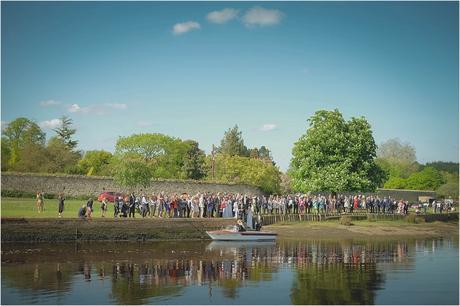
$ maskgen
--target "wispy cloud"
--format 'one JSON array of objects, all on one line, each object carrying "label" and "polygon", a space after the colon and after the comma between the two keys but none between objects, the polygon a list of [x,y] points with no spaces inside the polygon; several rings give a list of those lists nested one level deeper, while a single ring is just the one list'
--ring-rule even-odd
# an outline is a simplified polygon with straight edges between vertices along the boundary
[{"label": "wispy cloud", "polygon": [[101,115],[106,114],[112,110],[125,110],[128,108],[127,104],[119,103],[111,103],[99,104],[84,106],[79,106],[81,105],[75,103],[67,106],[67,111],[70,113],[88,114],[92,114]]},{"label": "wispy cloud", "polygon": [[116,103],[106,103],[108,104],[104,104],[108,107],[115,109],[124,110],[128,108],[127,105],[128,104]]},{"label": "wispy cloud", "polygon": [[257,6],[256,7],[249,9],[243,17],[243,21],[246,26],[271,26],[279,24],[284,16],[284,13],[278,10],[274,9],[267,9]]},{"label": "wispy cloud", "polygon": [[78,104],[72,104],[68,106],[67,110],[71,113],[89,113],[91,109],[91,107],[82,107]]},{"label": "wispy cloud", "polygon": [[277,126],[276,124],[268,123],[266,124],[263,125],[263,126],[259,128],[259,131],[265,132],[274,130],[278,127]]},{"label": "wispy cloud", "polygon": [[61,125],[62,124],[62,120],[60,119],[53,119],[49,120],[46,120],[39,123],[39,126],[42,128],[47,128],[52,129],[57,127]]},{"label": "wispy cloud", "polygon": [[192,21],[188,21],[188,22],[174,24],[172,32],[176,35],[180,35],[188,32],[192,30],[196,30],[201,28],[200,24],[196,22]]},{"label": "wispy cloud", "polygon": [[218,24],[222,24],[227,22],[237,17],[239,11],[235,9],[229,8],[225,8],[225,9],[218,11],[213,11],[208,14],[206,18],[209,22]]},{"label": "wispy cloud", "polygon": [[46,101],[41,101],[40,104],[41,107],[51,107],[60,105],[61,103],[60,101],[50,100],[44,100]]}]

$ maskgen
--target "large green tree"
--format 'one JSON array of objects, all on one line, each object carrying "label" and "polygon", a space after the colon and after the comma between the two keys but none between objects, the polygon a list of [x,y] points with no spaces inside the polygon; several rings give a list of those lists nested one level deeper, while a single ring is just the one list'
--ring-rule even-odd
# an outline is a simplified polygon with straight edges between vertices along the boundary
[{"label": "large green tree", "polygon": [[[144,167],[149,169],[149,172],[152,178],[183,179],[198,179],[202,178],[205,172],[204,166],[205,162],[204,152],[199,149],[197,142],[191,140],[185,141],[162,134],[152,133],[154,134],[137,134],[126,137],[120,137],[116,145],[114,166],[118,177],[122,171],[126,171],[130,165],[138,166],[142,163]],[[117,161],[123,160],[127,155],[132,163],[121,164]]]},{"label": "large green tree", "polygon": [[408,178],[412,174],[418,171],[420,167],[416,160],[416,151],[414,147],[408,143],[404,143],[396,138],[394,139],[390,139],[380,145],[377,151],[377,162],[381,168],[385,170],[390,179],[395,177]]},{"label": "large green tree", "polygon": [[23,117],[20,117],[10,122],[6,128],[2,130],[3,135],[2,138],[2,145],[6,145],[9,146],[9,158],[8,165],[13,166],[19,161],[20,157],[20,152],[26,145],[31,144],[44,145],[46,138],[45,134],[37,124],[31,120]]},{"label": "large green tree", "polygon": [[308,119],[309,127],[307,131],[294,145],[290,172],[294,189],[301,192],[316,191],[328,191],[332,192],[347,191],[374,191],[384,178],[384,173],[375,162],[376,152],[376,146],[369,123],[363,118],[356,118],[346,121],[337,109],[333,111],[320,110]]},{"label": "large green tree", "polygon": [[182,168],[183,172],[183,176],[188,179],[192,179],[197,180],[202,179],[206,175],[205,158],[206,156],[203,150],[200,149],[198,142],[191,140],[185,140],[184,144],[187,148]]},{"label": "large green tree", "polygon": [[234,127],[226,131],[220,145],[217,150],[219,153],[231,156],[249,156],[249,152],[248,148],[244,145],[244,141],[242,136],[242,132],[239,130],[236,124]]},{"label": "large green tree", "polygon": [[248,158],[250,157],[233,156],[218,154],[215,160],[215,179],[223,182],[249,184],[260,188],[267,193],[279,193],[281,181],[279,169],[270,162],[258,159]]},{"label": "large green tree", "polygon": [[46,172],[53,173],[65,173],[78,174],[78,162],[81,158],[81,152],[72,150],[66,142],[61,138],[56,136],[51,138],[48,142],[46,149],[47,159]]}]

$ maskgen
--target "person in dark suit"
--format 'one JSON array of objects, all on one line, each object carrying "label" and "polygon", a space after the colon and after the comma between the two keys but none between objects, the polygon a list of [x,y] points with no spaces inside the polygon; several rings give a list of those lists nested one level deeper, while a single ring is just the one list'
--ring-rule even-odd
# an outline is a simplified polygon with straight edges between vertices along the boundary
[{"label": "person in dark suit", "polygon": [[130,195],[129,200],[129,217],[131,217],[131,215],[134,219],[135,215],[135,206],[136,198],[134,193],[133,191]]}]

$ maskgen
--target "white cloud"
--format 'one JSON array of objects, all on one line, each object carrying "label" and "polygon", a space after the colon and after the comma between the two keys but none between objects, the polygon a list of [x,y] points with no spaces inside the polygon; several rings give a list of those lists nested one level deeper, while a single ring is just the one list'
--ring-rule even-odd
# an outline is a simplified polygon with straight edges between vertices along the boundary
[{"label": "white cloud", "polygon": [[40,106],[45,107],[50,107],[60,105],[61,103],[60,101],[50,100],[40,101]]},{"label": "white cloud", "polygon": [[117,103],[106,103],[108,104],[104,104],[108,107],[115,109],[123,110],[127,109],[127,104]]},{"label": "white cloud", "polygon": [[237,17],[239,11],[235,9],[227,8],[224,9],[220,11],[214,11],[209,13],[206,17],[208,21],[213,23],[222,24],[227,22]]},{"label": "white cloud", "polygon": [[284,15],[281,11],[273,9],[266,9],[259,6],[252,8],[246,12],[242,19],[246,26],[270,26],[275,25],[280,23]]},{"label": "white cloud", "polygon": [[261,131],[265,132],[274,130],[278,127],[274,124],[270,123],[266,124],[263,125],[263,126],[259,128],[259,131]]},{"label": "white cloud", "polygon": [[61,125],[62,124],[62,120],[60,119],[53,119],[49,120],[46,120],[39,123],[39,126],[42,128],[47,128],[52,129],[57,127]]},{"label": "white cloud", "polygon": [[199,29],[201,28],[200,24],[196,22],[192,21],[187,21],[189,22],[179,23],[175,24],[173,27],[173,34],[178,35],[183,34],[192,30]]},{"label": "white cloud", "polygon": [[68,107],[68,111],[71,113],[88,113],[90,111],[91,107],[82,107],[77,104],[72,104]]}]

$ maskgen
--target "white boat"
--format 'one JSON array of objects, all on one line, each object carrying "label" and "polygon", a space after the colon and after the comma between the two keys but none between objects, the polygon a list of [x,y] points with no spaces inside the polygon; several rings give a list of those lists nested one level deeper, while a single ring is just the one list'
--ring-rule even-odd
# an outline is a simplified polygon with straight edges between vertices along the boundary
[{"label": "white boat", "polygon": [[228,241],[272,241],[276,240],[277,234],[273,232],[253,231],[255,230],[243,231],[238,231],[236,227],[226,228],[226,229],[211,231],[205,231],[213,240]]}]

